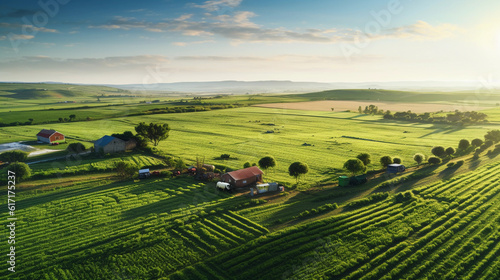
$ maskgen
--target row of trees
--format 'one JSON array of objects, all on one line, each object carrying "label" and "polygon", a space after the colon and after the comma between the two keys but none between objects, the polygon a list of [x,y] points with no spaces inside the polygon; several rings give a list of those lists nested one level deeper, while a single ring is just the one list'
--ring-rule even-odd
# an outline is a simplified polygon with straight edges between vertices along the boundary
[{"label": "row of trees", "polygon": [[[288,171],[289,175],[293,177],[295,177],[297,183],[298,183],[300,176],[307,174],[309,172],[309,168],[307,164],[306,163],[298,162],[294,162],[289,166]],[[277,162],[275,158],[271,156],[265,156],[258,161],[258,165],[260,168],[266,171],[270,168],[274,168],[277,164]],[[256,163],[250,164],[250,162],[245,162],[244,166],[242,167],[246,168],[257,165]]]},{"label": "row of trees", "polygon": [[428,113],[417,114],[410,111],[397,112],[393,113],[388,110],[384,114],[384,119],[393,119],[409,121],[421,122],[432,123],[432,122],[457,124],[465,124],[478,123],[486,121],[487,116],[486,114],[474,111],[466,112],[455,111],[455,113],[448,114],[445,116],[438,116],[434,114]]}]

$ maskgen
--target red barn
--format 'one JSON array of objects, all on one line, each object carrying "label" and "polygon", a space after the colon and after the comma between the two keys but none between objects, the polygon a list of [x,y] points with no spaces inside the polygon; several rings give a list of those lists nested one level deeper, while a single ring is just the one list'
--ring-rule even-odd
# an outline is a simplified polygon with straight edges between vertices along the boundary
[{"label": "red barn", "polygon": [[50,130],[42,129],[37,135],[37,140],[43,142],[51,144],[55,142],[63,142],[66,140],[65,139],[64,135],[54,130]]},{"label": "red barn", "polygon": [[226,173],[221,176],[221,180],[227,183],[229,183],[233,186],[240,188],[262,181],[262,176],[263,172],[256,166],[251,167],[231,172]]}]

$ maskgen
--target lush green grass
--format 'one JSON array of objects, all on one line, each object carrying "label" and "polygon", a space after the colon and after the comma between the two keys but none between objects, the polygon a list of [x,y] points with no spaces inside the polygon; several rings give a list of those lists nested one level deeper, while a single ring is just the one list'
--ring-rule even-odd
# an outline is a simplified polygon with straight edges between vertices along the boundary
[{"label": "lush green grass", "polygon": [[[236,198],[215,190],[214,186],[196,182],[190,178],[126,181],[122,182],[104,178],[88,176],[79,181],[72,181],[71,185],[65,187],[59,180],[36,182],[37,187],[23,191],[23,185],[18,186],[16,197],[16,249],[17,273],[9,275],[9,279],[105,279],[122,278],[145,279],[168,275],[182,268],[239,245],[267,232],[265,228],[226,210],[238,208],[247,198]],[[0,278],[7,277],[8,273],[6,269],[0,272]],[[2,251],[6,251],[6,242],[2,242]],[[5,210],[0,217],[6,219]],[[6,203],[2,202],[1,207],[6,208]],[[53,188],[47,189],[52,184]]]},{"label": "lush green grass", "polygon": [[[341,169],[344,162],[362,152],[369,152],[372,156],[372,163],[368,169],[380,169],[378,160],[382,155],[400,156],[405,164],[411,166],[415,164],[412,158],[415,153],[422,153],[429,155],[432,147],[437,145],[457,147],[459,140],[463,138],[471,139],[483,136],[488,130],[496,128],[495,124],[465,127],[434,124],[419,124],[397,121],[382,120],[380,116],[370,116],[344,112],[320,112],[246,107],[242,108],[190,113],[151,115],[86,122],[51,124],[50,128],[56,129],[74,140],[93,141],[107,134],[118,133],[128,130],[134,131],[134,126],[141,122],[168,123],[172,129],[168,139],[160,143],[158,148],[169,154],[182,157],[193,163],[197,156],[204,156],[207,163],[226,165],[232,168],[241,168],[246,161],[257,162],[262,156],[271,155],[277,159],[279,166],[266,172],[265,180],[275,180],[293,183],[294,179],[288,176],[287,168],[293,161],[302,161],[308,164],[312,171],[301,180],[309,185],[330,179],[340,172],[335,169]],[[0,141],[7,142],[22,140],[32,140],[38,131],[47,126],[39,125],[21,127],[4,127],[0,133]],[[217,158],[224,153],[230,154],[232,159],[223,161]],[[367,140],[347,138],[341,136],[362,138]],[[265,133],[269,130],[275,130],[275,133]],[[302,146],[305,142],[312,146]]]},{"label": "lush green grass", "polygon": [[[498,229],[500,197],[500,184],[497,179],[500,172],[500,163],[494,163],[448,181],[438,182],[418,188],[412,192],[402,193],[351,212],[304,225],[290,227],[267,235],[170,276],[169,279],[189,279],[192,274],[202,271],[208,279],[224,276],[221,271],[235,279],[280,279],[284,278],[303,279],[498,279],[500,266],[500,233]],[[212,268],[207,273],[206,267]]]}]

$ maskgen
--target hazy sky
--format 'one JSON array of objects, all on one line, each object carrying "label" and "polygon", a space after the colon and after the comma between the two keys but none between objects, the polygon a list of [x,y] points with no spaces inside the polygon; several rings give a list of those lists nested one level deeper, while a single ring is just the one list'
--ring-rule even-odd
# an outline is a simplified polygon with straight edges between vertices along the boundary
[{"label": "hazy sky", "polygon": [[49,81],[83,83],[109,83],[113,84],[229,80],[278,80],[340,82],[390,81],[475,81],[483,77],[500,76],[500,0],[467,1],[463,0],[419,1],[372,0],[350,1],[289,0],[267,1],[258,0],[162,1],[144,1],[42,0],[38,1],[0,1],[0,81],[19,81],[28,82]]}]

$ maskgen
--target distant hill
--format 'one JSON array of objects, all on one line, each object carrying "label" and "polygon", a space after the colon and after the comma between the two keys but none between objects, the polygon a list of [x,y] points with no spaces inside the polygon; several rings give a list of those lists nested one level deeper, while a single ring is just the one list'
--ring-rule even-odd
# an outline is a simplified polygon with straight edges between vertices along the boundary
[{"label": "distant hill", "polygon": [[67,99],[103,95],[111,95],[130,94],[125,90],[104,86],[82,85],[49,83],[0,83],[0,98],[27,99],[46,99],[50,98],[61,99]]},{"label": "distant hill", "polygon": [[470,100],[471,96],[473,96],[475,100],[493,100],[498,101],[500,98],[500,94],[482,95],[477,95],[472,91],[446,92],[429,92],[407,91],[364,89],[340,89],[338,90],[332,90],[293,95],[293,97],[302,97],[308,100],[314,101],[317,100],[368,100],[394,102],[447,102],[445,101],[456,102],[462,100]]},{"label": "distant hill", "polygon": [[410,82],[388,82],[348,83],[329,83],[307,82],[279,81],[214,81],[212,82],[189,82],[167,83],[150,84],[146,85],[141,84],[107,85],[110,86],[135,91],[142,91],[147,90],[197,94],[204,93],[208,94],[213,93],[230,93],[234,94],[257,93],[301,93],[337,89],[379,89],[398,90],[421,91],[448,91],[473,90],[480,86],[473,82],[436,82],[432,81]]},{"label": "distant hill", "polygon": [[117,85],[108,85],[115,87],[134,91],[135,90],[141,91],[148,90],[173,92],[196,93],[230,93],[234,94],[257,93],[299,93],[322,90],[332,89],[331,84],[327,83],[303,82],[281,81],[217,81],[213,82],[191,82],[165,83],[146,85],[139,84]]}]

